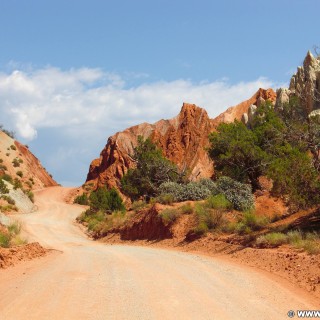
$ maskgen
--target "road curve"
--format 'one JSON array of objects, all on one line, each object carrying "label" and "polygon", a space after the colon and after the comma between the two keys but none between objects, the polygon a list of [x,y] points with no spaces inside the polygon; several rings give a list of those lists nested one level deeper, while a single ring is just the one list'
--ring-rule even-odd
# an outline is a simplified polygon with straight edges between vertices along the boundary
[{"label": "road curve", "polygon": [[28,215],[19,215],[29,240],[38,241],[44,246],[60,250],[57,253],[4,270],[0,270],[0,320],[52,320],[129,319],[190,319],[194,320],[209,319],[274,319],[288,319],[287,312],[291,309],[315,309],[308,299],[255,271],[212,258],[172,251],[142,247],[115,245],[105,245],[86,238],[74,221],[75,217],[83,210],[80,206],[64,204],[63,199],[67,189],[60,187],[53,187],[41,191],[36,194],[39,211]]}]

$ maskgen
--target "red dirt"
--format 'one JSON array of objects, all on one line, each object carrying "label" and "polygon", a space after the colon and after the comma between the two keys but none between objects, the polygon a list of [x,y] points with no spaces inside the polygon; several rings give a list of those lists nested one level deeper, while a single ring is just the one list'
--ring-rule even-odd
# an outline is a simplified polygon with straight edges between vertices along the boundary
[{"label": "red dirt", "polygon": [[49,250],[42,247],[38,242],[33,242],[35,243],[30,243],[25,245],[13,247],[11,248],[1,248],[0,246],[0,268],[5,268],[16,265],[19,262],[41,257],[46,255],[47,254]]}]

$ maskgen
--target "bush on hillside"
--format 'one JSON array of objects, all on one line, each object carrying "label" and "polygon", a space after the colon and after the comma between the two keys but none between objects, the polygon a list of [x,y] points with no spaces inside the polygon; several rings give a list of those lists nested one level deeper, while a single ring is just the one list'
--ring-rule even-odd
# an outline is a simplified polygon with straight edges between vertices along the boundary
[{"label": "bush on hillside", "polygon": [[162,184],[161,184],[159,188],[159,191],[160,195],[169,194],[173,196],[174,200],[178,202],[192,200],[202,200],[207,198],[211,194],[209,189],[204,185],[198,182],[190,182],[186,184],[179,184],[175,182],[166,182]]},{"label": "bush on hillside", "polygon": [[219,194],[219,190],[217,184],[211,179],[201,179],[200,181],[199,179],[199,184],[205,187],[210,191],[211,195],[215,195]]},{"label": "bush on hillside", "polygon": [[211,193],[209,189],[208,189],[203,185],[197,182],[190,182],[184,185],[183,186],[182,191],[180,195],[180,201],[195,200],[202,200],[207,198]]},{"label": "bush on hillside", "polygon": [[74,203],[82,205],[87,205],[89,204],[89,200],[86,194],[85,193],[81,195],[78,195],[76,198],[75,196]]},{"label": "bush on hillside", "polygon": [[103,188],[99,188],[91,193],[89,198],[90,204],[90,209],[94,211],[98,211],[100,210],[107,213],[111,213],[113,211],[124,211],[125,209],[122,198],[120,196],[117,190],[113,188],[109,190],[106,189],[106,187],[101,187]]},{"label": "bush on hillside", "polygon": [[220,177],[217,181],[218,190],[226,197],[226,199],[232,203],[233,207],[237,210],[243,211],[251,209],[254,207],[254,197],[252,193],[251,186],[246,184],[241,183],[228,177]]},{"label": "bush on hillside", "polygon": [[9,190],[4,182],[2,178],[0,180],[0,192],[1,194],[5,194],[9,193]]},{"label": "bush on hillside", "polygon": [[222,210],[231,210],[233,207],[232,203],[222,194],[219,194],[215,195],[211,195],[211,196],[207,198],[206,203],[205,203],[208,208]]}]

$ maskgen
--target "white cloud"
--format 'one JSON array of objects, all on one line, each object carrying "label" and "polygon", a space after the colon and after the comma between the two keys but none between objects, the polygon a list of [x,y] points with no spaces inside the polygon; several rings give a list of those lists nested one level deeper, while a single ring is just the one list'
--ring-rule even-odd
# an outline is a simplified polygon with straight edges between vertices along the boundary
[{"label": "white cloud", "polygon": [[57,68],[49,67],[42,69],[25,72],[16,70],[10,74],[0,73],[0,87],[1,111],[15,128],[20,136],[26,139],[35,139],[38,128],[55,127],[60,129],[83,125],[87,128],[105,127],[108,123],[119,129],[126,123],[131,124],[135,121],[146,121],[153,122],[161,118],[171,117],[178,113],[183,101],[193,103],[206,108],[211,117],[216,116],[228,107],[248,98],[260,87],[269,87],[275,85],[266,78],[260,78],[250,82],[243,82],[232,85],[225,80],[195,84],[188,80],[164,81],[144,84],[134,87],[126,88],[124,79],[119,75],[112,73],[106,73],[99,69],[93,69],[85,68],[62,71]]},{"label": "white cloud", "polygon": [[[83,162],[88,162],[98,155],[97,150],[103,149],[103,143],[108,136],[135,124],[143,122],[154,122],[163,118],[170,118],[178,114],[183,102],[193,103],[206,109],[212,119],[227,108],[251,97],[260,88],[275,87],[275,83],[265,78],[261,78],[248,82],[242,82],[235,84],[230,84],[227,79],[211,82],[194,83],[188,80],[180,79],[173,81],[146,82],[141,84],[141,79],[148,80],[148,75],[140,74],[126,74],[122,77],[118,74],[105,72],[99,69],[82,68],[65,71],[52,67],[40,69],[17,70],[10,73],[0,72],[0,122],[8,128],[16,130],[19,139],[26,141],[34,140],[39,149],[34,152],[43,158],[40,159],[49,165],[53,170],[64,170],[61,181],[75,179],[68,176],[68,172],[79,170],[80,180],[84,180],[87,166]],[[57,150],[43,151],[50,142],[52,146],[59,143],[62,149],[58,152],[65,155],[65,167],[52,163],[57,160]],[[47,135],[42,142],[38,130]],[[130,85],[139,79],[139,85]],[[81,148],[86,145],[86,152]],[[55,177],[58,172],[53,172]],[[68,152],[72,147],[72,153]]]}]

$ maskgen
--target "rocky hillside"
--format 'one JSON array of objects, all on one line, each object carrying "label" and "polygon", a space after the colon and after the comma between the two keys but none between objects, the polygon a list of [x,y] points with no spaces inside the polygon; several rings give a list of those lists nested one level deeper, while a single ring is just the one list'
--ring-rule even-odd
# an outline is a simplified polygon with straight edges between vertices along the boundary
[{"label": "rocky hillside", "polygon": [[20,180],[24,188],[35,189],[58,185],[51,176],[41,164],[39,160],[29,151],[28,147],[13,139],[1,130],[0,132],[0,176],[5,174],[10,175],[13,179],[16,178]]},{"label": "rocky hillside", "polygon": [[243,117],[244,114],[248,114],[249,112],[250,107],[254,106],[258,106],[263,102],[267,100],[274,102],[276,101],[276,93],[271,89],[269,89],[265,90],[260,88],[251,98],[235,106],[229,108],[224,112],[218,116],[213,120],[214,124],[217,125],[222,122],[226,122],[227,123],[235,121],[233,120],[238,120],[240,121]]},{"label": "rocky hillside", "polygon": [[127,129],[110,137],[99,158],[92,161],[87,177],[86,182],[97,186],[117,187],[121,178],[129,168],[133,167],[134,163],[130,156],[133,152],[133,148],[137,143],[137,137],[140,135],[146,138],[148,137],[162,149],[165,156],[178,165],[181,169],[190,168],[190,178],[194,180],[204,177],[210,177],[213,173],[213,165],[205,150],[209,143],[208,136],[220,122],[231,122],[235,119],[240,120],[242,115],[247,112],[250,106],[254,104],[259,104],[261,101],[269,99],[275,101],[276,95],[272,89],[265,90],[260,88],[254,96],[238,105],[230,108],[215,119],[210,119],[205,110],[193,104],[184,103],[180,112],[175,118],[168,120],[161,120],[153,124],[144,123]]}]

